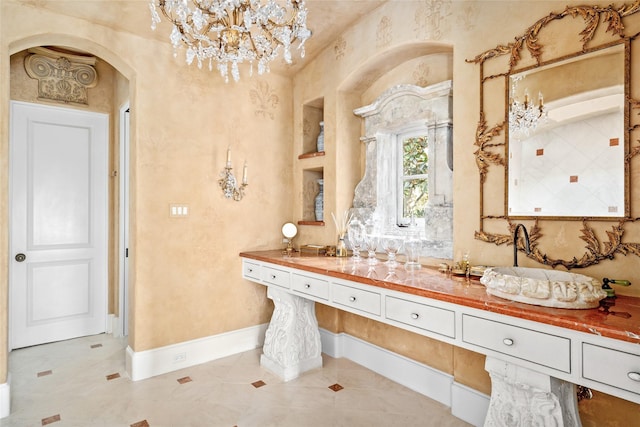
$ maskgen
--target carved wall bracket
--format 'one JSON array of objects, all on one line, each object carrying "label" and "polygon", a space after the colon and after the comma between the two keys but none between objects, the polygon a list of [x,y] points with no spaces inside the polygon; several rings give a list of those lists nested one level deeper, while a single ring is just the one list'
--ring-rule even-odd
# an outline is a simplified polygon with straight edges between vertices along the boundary
[{"label": "carved wall bracket", "polygon": [[38,98],[65,103],[88,105],[88,89],[97,86],[97,73],[94,67],[97,58],[64,53],[42,47],[29,49],[30,54],[25,59],[25,68],[28,75],[32,78],[38,80]]},{"label": "carved wall bracket", "polygon": [[[484,193],[489,189],[487,177],[492,169],[507,168],[506,139],[505,135],[508,125],[506,120],[493,124],[487,123],[485,107],[485,93],[488,82],[502,79],[507,84],[510,74],[517,67],[526,49],[539,67],[543,62],[544,47],[540,41],[540,33],[551,22],[568,18],[583,18],[584,28],[578,34],[583,50],[562,58],[578,56],[590,50],[589,45],[594,39],[600,28],[617,43],[621,40],[631,44],[639,34],[626,34],[624,19],[640,11],[640,0],[631,3],[618,6],[610,5],[606,7],[592,6],[568,6],[561,12],[553,12],[538,20],[510,43],[499,45],[480,54],[466,62],[480,65],[480,109],[475,138],[475,156],[480,178],[480,223],[475,235],[476,239],[498,245],[513,244],[512,233],[515,225],[505,213],[498,214],[486,212]],[[595,229],[589,225],[590,218],[579,218],[583,225],[579,239],[586,241],[585,252],[568,259],[554,258],[542,249],[539,239],[543,236],[542,223],[549,220],[577,220],[558,217],[532,217],[533,224],[529,230],[531,252],[528,257],[551,267],[562,266],[568,269],[589,267],[602,261],[614,259],[616,254],[640,256],[640,243],[624,242],[625,227],[640,220],[637,214],[630,214],[615,220],[607,219],[598,220],[612,222],[611,228],[605,232],[605,238],[598,237]],[[640,139],[633,143],[629,142],[624,160],[627,184],[630,185],[631,160],[640,154]],[[485,62],[509,55],[505,70],[485,77]],[[510,234],[493,233],[485,230],[486,220],[506,221],[505,227]],[[627,97],[627,105],[625,109],[626,123],[632,121],[627,111],[640,108],[640,101]],[[626,52],[625,81],[630,85],[630,49]],[[628,132],[640,128],[640,124],[629,125]],[[504,96],[504,92],[495,92],[492,96]],[[518,249],[524,252],[524,246],[518,243]]]},{"label": "carved wall bracket", "polygon": [[315,302],[306,299],[275,288],[270,285],[266,295],[273,300],[275,306],[271,321],[265,335],[261,365],[280,376],[285,382],[296,378],[301,374],[309,370],[318,368],[322,366],[321,343],[315,312]]},{"label": "carved wall bracket", "polygon": [[575,385],[531,370],[526,368],[515,365],[487,356],[485,366],[486,371],[490,374],[492,386],[491,398],[485,423],[485,427],[503,426],[507,425],[558,426],[577,427],[581,426],[577,404]]}]

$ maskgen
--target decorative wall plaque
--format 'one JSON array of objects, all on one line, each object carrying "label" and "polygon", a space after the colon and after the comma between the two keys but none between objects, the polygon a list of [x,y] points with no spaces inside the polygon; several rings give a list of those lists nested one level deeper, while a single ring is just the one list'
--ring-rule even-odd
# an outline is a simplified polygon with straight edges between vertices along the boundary
[{"label": "decorative wall plaque", "polygon": [[87,56],[75,55],[40,47],[29,49],[30,54],[25,59],[25,68],[28,75],[32,78],[38,80],[38,98],[60,102],[88,105],[88,93],[87,89],[95,87],[97,83],[97,73],[94,67],[96,58]]}]

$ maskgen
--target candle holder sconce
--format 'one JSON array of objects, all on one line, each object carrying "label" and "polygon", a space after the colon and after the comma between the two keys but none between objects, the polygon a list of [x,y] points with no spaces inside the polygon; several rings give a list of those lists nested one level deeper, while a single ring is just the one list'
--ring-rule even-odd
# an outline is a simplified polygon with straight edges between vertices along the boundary
[{"label": "candle holder sconce", "polygon": [[218,182],[221,189],[225,197],[225,198],[232,199],[239,202],[244,196],[245,188],[248,184],[247,177],[247,164],[245,160],[243,169],[242,182],[239,186],[236,177],[233,175],[230,154],[230,149],[227,150],[227,161],[225,166],[220,175],[221,177]]}]

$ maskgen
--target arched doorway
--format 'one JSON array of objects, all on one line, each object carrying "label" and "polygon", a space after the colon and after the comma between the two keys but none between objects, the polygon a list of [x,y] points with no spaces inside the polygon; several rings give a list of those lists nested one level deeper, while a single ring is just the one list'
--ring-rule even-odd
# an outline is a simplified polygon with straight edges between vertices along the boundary
[{"label": "arched doorway", "polygon": [[[15,63],[20,65],[30,48],[44,46],[49,47],[54,46],[77,53],[95,56],[98,60],[98,70],[104,80],[97,97],[93,97],[93,105],[78,108],[101,111],[110,115],[109,135],[108,176],[109,181],[107,214],[109,218],[108,225],[108,252],[107,256],[109,281],[108,306],[109,317],[105,321],[105,330],[110,333],[112,329],[122,335],[122,313],[119,309],[122,305],[120,301],[126,294],[119,292],[121,260],[126,246],[121,251],[119,224],[121,215],[120,211],[121,177],[124,172],[119,163],[120,149],[123,139],[120,129],[123,125],[120,110],[123,105],[129,105],[133,91],[134,74],[130,66],[107,49],[91,41],[66,35],[53,35],[49,34],[26,38],[9,45],[6,71],[13,71]],[[8,96],[3,96],[6,106],[12,100],[17,99],[46,105],[47,101],[38,100],[37,81],[35,86],[22,86],[27,80],[12,73],[3,73],[4,86],[9,88]],[[0,391],[0,418],[9,414],[9,387],[7,382]],[[9,348],[5,346],[4,350],[0,349],[0,372],[8,373],[7,365]],[[11,207],[7,199],[6,209],[0,217],[5,230],[9,230],[8,218]],[[6,298],[4,303],[8,304],[8,282],[3,280],[0,284],[0,293]],[[4,245],[0,250],[10,264],[14,259],[11,252],[7,253],[8,245]],[[2,150],[4,155],[8,153],[8,141],[3,137],[9,133],[3,132]],[[2,170],[2,181],[6,182],[10,173],[8,166]],[[5,323],[0,333],[7,335],[12,325]],[[5,123],[9,122],[9,111],[4,112]],[[127,135],[134,133],[132,127],[128,127]],[[94,108],[97,100],[99,106]]]}]

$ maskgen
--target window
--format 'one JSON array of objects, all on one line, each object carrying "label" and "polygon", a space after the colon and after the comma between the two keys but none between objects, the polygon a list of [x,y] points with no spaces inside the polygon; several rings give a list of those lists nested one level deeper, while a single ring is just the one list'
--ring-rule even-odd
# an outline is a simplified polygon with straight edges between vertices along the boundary
[{"label": "window", "polygon": [[398,198],[397,223],[400,225],[407,225],[415,221],[416,218],[424,218],[427,202],[429,198],[428,183],[428,139],[427,135],[420,134],[416,135],[406,134],[398,135],[399,160],[400,158],[398,186],[397,191]]}]

